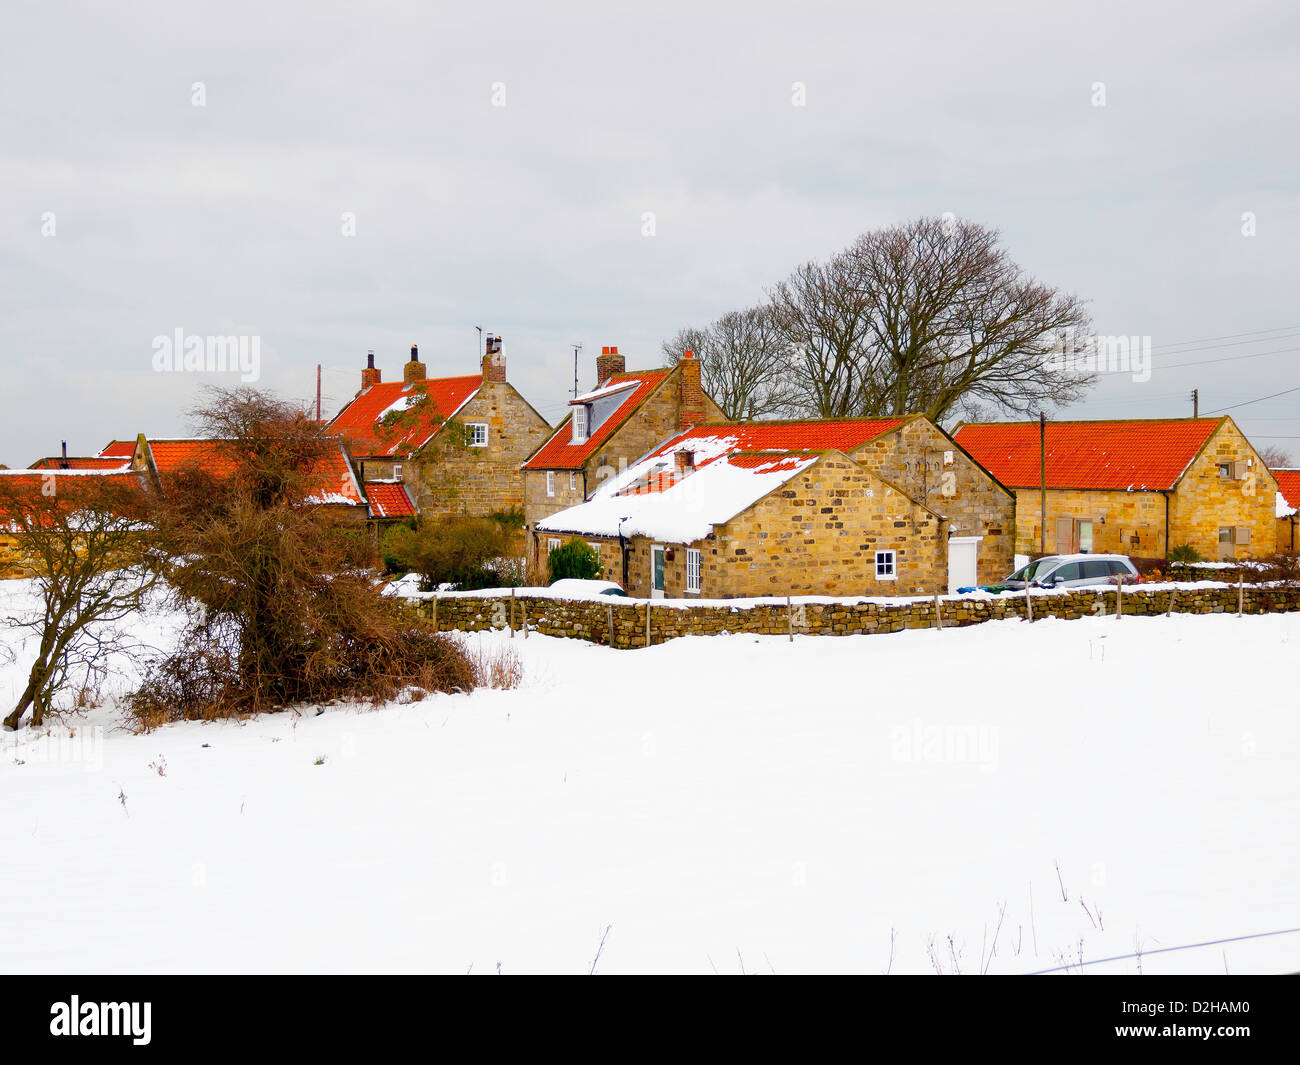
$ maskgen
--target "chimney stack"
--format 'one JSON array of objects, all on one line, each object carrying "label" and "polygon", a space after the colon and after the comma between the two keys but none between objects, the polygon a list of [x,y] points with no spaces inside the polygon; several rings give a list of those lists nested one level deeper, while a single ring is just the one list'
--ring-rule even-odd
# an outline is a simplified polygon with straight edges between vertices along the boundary
[{"label": "chimney stack", "polygon": [[694,451],[689,449],[679,449],[675,454],[676,461],[675,465],[677,470],[682,473],[692,472],[695,466],[694,459]]},{"label": "chimney stack", "polygon": [[619,354],[618,346],[605,346],[597,360],[596,368],[597,372],[597,387],[603,386],[612,376],[625,372],[625,358]]},{"label": "chimney stack", "polygon": [[373,351],[367,351],[367,365],[362,374],[362,390],[376,384],[381,383],[381,371],[375,367]]},{"label": "chimney stack", "polygon": [[404,368],[404,384],[409,385],[424,381],[426,377],[425,367],[423,363],[419,361],[417,344],[412,344],[410,351],[412,356]]},{"label": "chimney stack", "polygon": [[505,383],[506,379],[506,363],[504,354],[502,350],[502,338],[498,335],[488,333],[485,338],[485,353],[482,360],[482,375],[484,383],[493,382]]},{"label": "chimney stack", "polygon": [[65,469],[69,469],[67,450],[67,445],[66,440],[62,442],[62,455],[61,468]]},{"label": "chimney stack", "polygon": [[692,350],[686,350],[678,364],[681,373],[680,388],[679,422],[678,429],[684,430],[703,423],[705,419],[704,398],[701,381],[700,363]]}]

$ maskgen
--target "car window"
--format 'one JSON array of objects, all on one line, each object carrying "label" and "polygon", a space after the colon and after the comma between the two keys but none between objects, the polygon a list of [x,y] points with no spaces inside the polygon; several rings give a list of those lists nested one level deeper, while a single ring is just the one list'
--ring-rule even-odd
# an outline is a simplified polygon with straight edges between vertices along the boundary
[{"label": "car window", "polygon": [[1110,560],[1109,565],[1111,574],[1120,574],[1128,576],[1132,574],[1130,567],[1120,560]]},{"label": "car window", "polygon": [[1114,563],[1104,560],[1090,560],[1082,563],[1082,577],[1086,579],[1104,578],[1110,575]]},{"label": "car window", "polygon": [[1081,564],[1077,562],[1067,563],[1052,572],[1051,576],[1058,582],[1065,581],[1076,580],[1080,578],[1080,570]]}]

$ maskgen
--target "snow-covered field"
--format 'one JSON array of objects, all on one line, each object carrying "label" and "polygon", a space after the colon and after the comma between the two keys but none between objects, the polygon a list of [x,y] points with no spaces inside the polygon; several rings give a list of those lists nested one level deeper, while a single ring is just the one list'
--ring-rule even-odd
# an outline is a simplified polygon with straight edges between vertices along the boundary
[{"label": "snow-covered field", "polygon": [[[857,638],[691,638],[632,652],[537,636],[512,641],[526,668],[524,687],[366,710],[350,708],[129,734],[110,705],[36,735],[0,734],[0,969],[7,972],[586,972],[609,925],[598,972],[935,972],[1027,973],[1073,962],[1300,926],[1300,732],[1295,723],[1300,614],[1018,622]],[[1300,968],[1300,933],[1142,958],[1142,972],[1276,972]],[[20,687],[21,661],[0,667],[0,703]],[[1137,973],[1140,962],[1128,958],[1084,971]],[[503,633],[466,637],[494,647],[512,642]],[[165,635],[168,620],[152,618],[141,629]]]}]

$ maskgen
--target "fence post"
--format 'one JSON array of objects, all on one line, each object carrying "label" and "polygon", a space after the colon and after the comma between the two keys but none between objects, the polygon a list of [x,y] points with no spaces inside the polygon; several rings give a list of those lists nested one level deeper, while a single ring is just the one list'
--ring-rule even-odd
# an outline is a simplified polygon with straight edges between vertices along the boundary
[{"label": "fence post", "polygon": [[529,628],[527,604],[526,602],[522,604],[522,615],[524,639],[527,639],[529,635]]},{"label": "fence post", "polygon": [[793,624],[792,601],[791,597],[788,593],[787,598],[787,620],[788,636],[789,642],[793,642]]},{"label": "fence post", "polygon": [[1117,600],[1117,606],[1116,615],[1117,621],[1122,615],[1123,579],[1121,576],[1120,576],[1116,576]]},{"label": "fence post", "polygon": [[1244,598],[1244,569],[1239,568],[1238,605],[1238,617],[1243,616]]},{"label": "fence post", "polygon": [[940,631],[942,631],[943,627],[941,612],[941,601],[939,593],[936,593],[934,598],[935,608],[936,627]]},{"label": "fence post", "polygon": [[607,638],[608,646],[614,647],[614,611],[613,602],[607,603]]},{"label": "fence post", "polygon": [[1032,601],[1030,595],[1030,585],[1028,580],[1026,580],[1025,588],[1026,608],[1026,618],[1029,623],[1033,623],[1033,618]]},{"label": "fence post", "polygon": [[1171,589],[1169,604],[1166,616],[1172,616],[1176,593],[1176,589]]},{"label": "fence post", "polygon": [[439,596],[435,589],[434,595],[431,601],[432,605],[432,625],[434,633],[438,632],[438,602]]},{"label": "fence post", "polygon": [[651,599],[646,599],[646,618],[645,641],[645,646],[648,647],[651,645]]},{"label": "fence post", "polygon": [[512,585],[511,590],[510,608],[509,611],[508,626],[510,638],[513,639],[515,634],[515,629],[514,622],[515,618],[516,600],[515,588]]}]

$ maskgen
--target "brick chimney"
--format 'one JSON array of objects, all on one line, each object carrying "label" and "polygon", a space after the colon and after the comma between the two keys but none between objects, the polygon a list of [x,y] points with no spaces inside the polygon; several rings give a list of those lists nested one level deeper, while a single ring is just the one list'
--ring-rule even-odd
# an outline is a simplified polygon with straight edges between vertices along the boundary
[{"label": "brick chimney", "polygon": [[381,383],[381,371],[375,367],[374,356],[374,351],[368,351],[367,356],[367,365],[362,374],[362,390],[376,384]]},{"label": "brick chimney", "polygon": [[487,334],[485,338],[485,353],[482,360],[482,376],[484,382],[506,382],[506,363],[504,354],[502,350],[502,339],[499,335]]},{"label": "brick chimney", "polygon": [[680,388],[679,429],[684,430],[703,423],[705,419],[704,398],[701,381],[701,374],[699,361],[692,350],[686,350],[678,364],[681,375]]},{"label": "brick chimney", "polygon": [[604,385],[612,376],[625,372],[625,358],[619,354],[618,346],[605,346],[597,360],[596,366],[598,387]]},{"label": "brick chimney", "polygon": [[677,470],[681,473],[688,473],[694,471],[694,451],[689,449],[679,449],[675,454],[675,465]]},{"label": "brick chimney", "polygon": [[412,344],[410,351],[410,359],[404,368],[404,384],[409,385],[426,380],[426,370],[424,364],[418,360],[418,345]]}]

